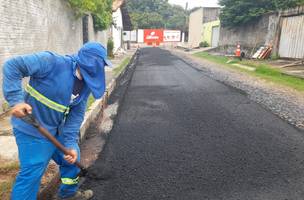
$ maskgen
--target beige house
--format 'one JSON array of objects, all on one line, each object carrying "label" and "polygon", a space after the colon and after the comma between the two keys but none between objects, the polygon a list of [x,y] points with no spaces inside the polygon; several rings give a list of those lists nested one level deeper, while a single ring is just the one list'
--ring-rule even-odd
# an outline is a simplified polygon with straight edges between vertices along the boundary
[{"label": "beige house", "polygon": [[[207,35],[203,33],[205,28],[207,27],[203,25],[205,24],[219,20],[220,8],[221,7],[203,7],[195,9],[191,13],[189,19],[189,33],[188,46],[191,48],[198,47],[201,41],[209,41],[209,39],[205,38],[206,39],[202,38]],[[213,44],[216,44],[218,40],[218,37],[213,37],[212,34],[206,34],[209,35],[214,38],[212,40],[211,38]],[[219,23],[216,25],[214,26],[219,26]],[[214,27],[214,30],[216,30],[216,27]],[[210,45],[214,46],[212,44],[208,44]],[[213,28],[212,26],[211,29]]]}]

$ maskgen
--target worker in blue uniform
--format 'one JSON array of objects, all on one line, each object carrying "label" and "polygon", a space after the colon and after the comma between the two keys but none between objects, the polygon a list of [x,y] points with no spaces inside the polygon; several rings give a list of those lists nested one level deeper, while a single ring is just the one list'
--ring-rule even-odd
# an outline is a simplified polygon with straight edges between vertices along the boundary
[{"label": "worker in blue uniform", "polygon": [[[5,62],[3,69],[3,91],[5,98],[11,107],[13,130],[18,148],[20,164],[20,170],[13,188],[11,196],[11,200],[33,200],[37,198],[41,178],[45,171],[50,160],[52,159],[60,166],[61,184],[58,193],[57,199],[66,199],[75,200],[90,199],[93,195],[92,190],[78,191],[78,185],[79,179],[78,174],[80,170],[73,163],[80,159],[80,154],[78,144],[79,130],[84,117],[88,97],[91,92],[95,99],[101,98],[105,90],[105,74],[104,67],[111,64],[107,59],[106,49],[99,43],[91,42],[84,45],[76,55],[64,56],[49,52],[43,52],[20,56],[11,59]],[[70,155],[64,155],[58,151],[52,143],[45,138],[32,126],[20,119],[28,114],[33,114],[41,124],[45,128],[63,144],[70,151]],[[29,83],[22,90],[22,79],[25,77],[30,77]]]}]

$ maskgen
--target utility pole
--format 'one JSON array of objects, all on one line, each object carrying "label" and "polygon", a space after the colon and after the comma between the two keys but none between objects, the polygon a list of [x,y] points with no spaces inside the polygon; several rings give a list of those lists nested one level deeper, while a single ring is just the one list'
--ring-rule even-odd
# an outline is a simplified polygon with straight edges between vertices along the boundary
[{"label": "utility pole", "polygon": [[188,9],[189,4],[187,0],[185,7],[186,19],[185,24],[183,29],[184,29],[182,33],[182,42],[185,42],[186,35],[187,29],[187,24],[189,19],[188,18],[188,11],[187,13]]}]

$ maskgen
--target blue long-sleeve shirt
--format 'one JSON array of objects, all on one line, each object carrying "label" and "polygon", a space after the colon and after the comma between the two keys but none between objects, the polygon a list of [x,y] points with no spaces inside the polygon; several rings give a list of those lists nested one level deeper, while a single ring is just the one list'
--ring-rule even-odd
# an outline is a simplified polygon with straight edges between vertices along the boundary
[{"label": "blue long-sleeve shirt", "polygon": [[[41,52],[39,53],[16,57],[9,60],[4,64],[3,73],[3,90],[4,96],[8,103],[12,106],[22,102],[25,102],[31,105],[33,109],[33,114],[38,120],[48,131],[54,135],[59,132],[64,137],[64,145],[67,147],[72,147],[78,140],[79,134],[79,130],[85,114],[86,104],[90,91],[86,84],[84,86],[79,96],[74,100],[72,104],[70,102],[75,77],[76,67],[76,63],[72,56],[62,56],[49,52]],[[53,101],[59,104],[70,107],[70,111],[64,123],[63,122],[64,114],[48,107],[26,93],[25,94],[22,88],[22,79],[25,77],[30,77],[29,84],[36,90],[44,96]],[[25,133],[37,137],[43,137],[35,128],[18,118],[12,117],[12,123],[13,127]]]}]

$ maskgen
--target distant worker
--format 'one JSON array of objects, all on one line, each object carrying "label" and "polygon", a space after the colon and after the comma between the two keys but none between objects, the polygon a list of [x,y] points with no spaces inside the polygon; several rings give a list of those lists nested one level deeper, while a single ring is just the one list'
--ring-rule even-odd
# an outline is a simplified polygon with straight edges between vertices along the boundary
[{"label": "distant worker", "polygon": [[[101,98],[105,90],[105,74],[104,67],[111,64],[107,59],[106,49],[101,44],[92,42],[86,44],[79,50],[78,54],[69,56],[63,56],[50,52],[43,52],[16,57],[9,60],[4,64],[3,75],[3,90],[5,98],[11,107],[13,130],[18,148],[20,165],[20,170],[15,182],[11,196],[11,200],[33,200],[37,198],[40,182],[51,158],[60,166],[61,184],[58,192],[57,199],[82,200],[90,199],[93,195],[93,191],[89,190],[83,191],[78,191],[78,185],[79,179],[78,174],[81,170],[72,164],[80,159],[80,152],[78,144],[79,130],[85,114],[88,97],[92,93],[95,99]],[[32,126],[20,119],[28,114],[33,114],[44,127],[51,133],[70,151],[70,155],[64,155],[58,151],[52,143],[45,138]],[[22,78],[30,77],[29,83],[25,88],[25,93],[22,89]]]}]

